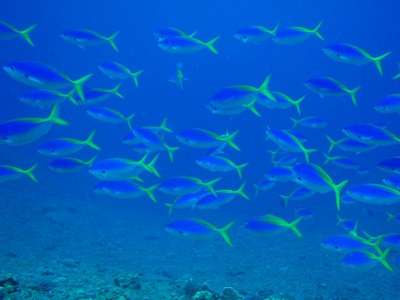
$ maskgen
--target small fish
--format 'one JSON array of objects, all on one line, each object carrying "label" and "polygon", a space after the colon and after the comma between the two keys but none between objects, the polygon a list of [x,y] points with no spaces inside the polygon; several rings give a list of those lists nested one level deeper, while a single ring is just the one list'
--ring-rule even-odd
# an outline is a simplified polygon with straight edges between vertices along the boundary
[{"label": "small fish", "polygon": [[154,191],[157,189],[158,185],[154,185],[150,187],[146,188],[138,185],[132,181],[126,180],[118,180],[116,181],[101,181],[97,183],[94,189],[95,193],[100,194],[107,195],[115,198],[122,199],[130,199],[139,198],[145,196],[149,197],[155,204],[157,200],[154,195]]},{"label": "small fish", "polygon": [[84,29],[86,30],[67,30],[61,33],[61,37],[66,41],[76,45],[80,48],[85,48],[89,46],[93,46],[103,44],[109,44],[114,50],[114,51],[118,52],[118,48],[115,42],[116,37],[118,36],[119,32],[115,32],[108,37],[94,31]]},{"label": "small fish", "polygon": [[32,32],[37,26],[36,24],[30,26],[24,29],[19,30],[14,26],[4,21],[0,21],[0,39],[3,40],[9,40],[17,38],[21,38],[29,44],[29,45],[34,46],[34,44],[32,40],[30,35]]},{"label": "small fish", "polygon": [[328,124],[326,121],[316,116],[308,116],[310,117],[299,118],[301,119],[290,118],[293,123],[292,129],[293,129],[300,125],[300,126],[308,128],[317,129],[321,129],[325,128]]},{"label": "small fish", "polygon": [[274,91],[272,93],[274,101],[271,102],[269,98],[268,97],[268,101],[265,101],[266,97],[261,97],[263,96],[262,94],[259,98],[259,104],[271,109],[286,109],[292,106],[295,107],[296,111],[297,111],[298,115],[301,115],[301,105],[305,99],[306,97],[307,96],[302,96],[296,99],[282,92]]},{"label": "small fish", "polygon": [[355,153],[357,154],[369,151],[375,148],[375,146],[373,145],[366,144],[366,143],[351,139],[346,137],[338,140],[334,140],[334,139],[328,136],[326,136],[329,142],[329,145],[328,154],[332,152],[336,147],[342,151]]},{"label": "small fish", "polygon": [[155,167],[155,165],[158,159],[158,155],[157,155],[147,163],[146,161],[150,155],[147,153],[139,160],[134,160],[122,158],[112,158],[96,161],[93,165],[89,171],[92,175],[100,180],[108,181],[111,180],[125,180],[131,178],[136,178],[140,175],[145,171],[158,177],[160,177],[159,173]]},{"label": "small fish", "polygon": [[238,196],[246,200],[250,200],[249,199],[244,190],[246,184],[242,184],[239,188],[235,190],[227,189],[216,190],[216,194],[208,193],[201,196],[196,203],[194,208],[202,210],[209,210],[218,209],[221,207],[230,203]]},{"label": "small fish", "polygon": [[168,206],[169,212],[170,215],[174,209],[185,209],[189,208],[193,209],[196,205],[199,200],[200,199],[204,196],[209,194],[209,192],[202,189],[202,190],[185,194],[181,196],[180,196],[171,203],[167,203],[165,204],[167,208]]},{"label": "small fish", "polygon": [[132,79],[135,86],[136,87],[140,86],[139,85],[139,79],[143,72],[143,70],[131,71],[129,68],[122,64],[118,62],[113,61],[111,62],[105,62],[102,64],[98,66],[99,70],[111,79],[114,80],[121,80]]},{"label": "small fish", "polygon": [[52,157],[56,157],[67,156],[78,152],[85,147],[88,147],[98,151],[100,150],[100,147],[94,143],[94,138],[96,131],[92,131],[86,139],[82,140],[77,139],[73,138],[59,138],[50,140],[43,143],[39,146],[38,151],[41,154]]},{"label": "small fish", "polygon": [[374,205],[392,205],[400,203],[400,190],[395,189],[391,187],[380,184],[374,184],[368,183],[366,184],[362,184],[351,186],[346,190],[346,194],[356,201],[363,203]]},{"label": "small fish", "polygon": [[305,147],[301,139],[291,132],[287,130],[279,130],[267,128],[266,133],[266,138],[272,141],[279,147],[285,151],[290,152],[299,153],[303,153],[306,162],[310,162],[310,154],[317,151],[316,149],[310,149]]},{"label": "small fish", "polygon": [[317,94],[322,98],[326,96],[341,96],[345,95],[350,97],[352,102],[355,107],[358,103],[357,98],[357,94],[361,88],[358,87],[351,89],[341,82],[331,77],[315,77],[309,79],[305,82],[305,86],[312,91]]},{"label": "small fish", "polygon": [[257,25],[245,27],[240,29],[234,34],[234,38],[240,41],[245,44],[247,43],[256,44],[260,44],[264,42],[269,39],[273,38],[276,34],[278,30],[279,26],[279,24],[276,25],[276,26],[270,29],[264,26]]},{"label": "small fish", "polygon": [[368,64],[373,63],[377,69],[380,75],[383,75],[383,70],[381,64],[382,60],[391,54],[391,52],[387,52],[382,55],[374,57],[365,50],[361,48],[351,44],[345,43],[338,43],[327,46],[322,49],[325,55],[334,60],[339,62],[356,65],[364,65]]},{"label": "small fish", "polygon": [[379,112],[384,114],[393,113],[399,114],[400,112],[400,94],[390,94],[380,100],[377,105],[374,106],[374,109]]},{"label": "small fish", "polygon": [[315,37],[320,40],[324,40],[320,32],[319,33],[322,23],[322,21],[313,28],[309,28],[301,26],[295,26],[279,29],[273,39],[277,44],[288,45],[293,45],[298,44],[303,42],[311,37]]},{"label": "small fish", "polygon": [[113,88],[91,88],[85,89],[84,94],[85,92],[85,101],[82,105],[94,105],[103,102],[107,100],[113,96],[123,99],[125,97],[119,92],[121,85],[120,83]]},{"label": "small fish", "polygon": [[49,162],[49,169],[58,173],[72,173],[80,171],[83,169],[91,167],[96,159],[96,156],[86,161],[79,159],[70,157],[60,158],[53,159],[53,160]]},{"label": "small fish", "polygon": [[0,181],[1,183],[18,179],[24,176],[28,177],[30,179],[35,182],[37,182],[37,180],[33,172],[37,167],[37,163],[29,168],[25,169],[23,169],[19,167],[8,165],[0,165]]},{"label": "small fish", "polygon": [[298,238],[302,238],[302,234],[297,226],[303,220],[302,216],[292,221],[287,221],[277,216],[270,214],[268,214],[251,220],[246,223],[245,228],[252,231],[261,233],[266,232],[273,232],[285,230],[288,230],[295,234]]},{"label": "small fish", "polygon": [[298,217],[300,217],[305,220],[311,219],[314,215],[314,213],[311,209],[307,208],[299,208],[295,210],[295,215]]},{"label": "small fish", "polygon": [[229,223],[226,225],[220,228],[204,220],[200,219],[189,219],[185,220],[180,220],[174,221],[166,225],[165,229],[167,232],[175,235],[187,237],[187,236],[200,237],[206,237],[214,234],[218,234],[225,242],[229,246],[233,246],[231,239],[229,235],[229,230],[234,226],[234,222]]},{"label": "small fish", "polygon": [[400,175],[400,157],[396,156],[398,157],[394,157],[386,159],[383,160],[378,163],[378,167],[383,170],[387,171]]},{"label": "small fish", "polygon": [[95,119],[106,123],[115,124],[121,124],[126,123],[130,129],[131,127],[131,123],[135,115],[133,114],[126,116],[122,113],[114,109],[108,107],[100,106],[102,107],[94,106],[96,107],[91,107],[86,110],[87,114],[91,117]]},{"label": "small fish", "polygon": [[390,186],[396,189],[400,190],[400,175],[393,175],[393,176],[386,178],[385,178],[381,181],[386,185]]},{"label": "small fish", "polygon": [[195,36],[197,32],[194,32],[190,34],[186,33],[182,30],[174,27],[163,27],[165,28],[161,28],[155,32],[155,36],[157,41],[159,42],[166,39],[170,38],[190,36],[194,37]]},{"label": "small fish", "polygon": [[169,83],[170,82],[176,85],[179,89],[183,89],[184,88],[183,83],[189,79],[187,78],[186,78],[183,72],[183,65],[182,63],[178,63],[176,67],[176,69],[175,74],[173,78],[169,79]]},{"label": "small fish", "polygon": [[344,265],[353,267],[357,267],[369,265],[372,265],[378,262],[383,266],[389,271],[392,273],[393,269],[387,260],[387,256],[389,255],[390,251],[389,247],[388,249],[379,254],[377,254],[367,251],[357,251],[349,253],[344,256],[341,261]]},{"label": "small fish", "polygon": [[365,123],[356,124],[345,127],[342,131],[348,137],[353,140],[370,145],[377,146],[381,146],[392,145],[400,142],[400,137],[385,128],[376,126],[376,125]]},{"label": "small fish", "polygon": [[3,69],[9,76],[15,80],[40,89],[51,90],[68,89],[72,87],[79,96],[81,101],[84,102],[85,98],[83,88],[84,84],[94,75],[92,74],[86,75],[76,80],[72,80],[67,76],[60,73],[58,71],[51,67],[39,62],[29,61],[15,61],[4,66]]},{"label": "small fish", "polygon": [[273,182],[285,182],[292,181],[293,179],[293,173],[291,168],[289,167],[281,166],[283,167],[278,166],[275,166],[270,169],[265,176],[266,179]]},{"label": "small fish", "polygon": [[214,195],[216,195],[216,192],[214,188],[214,185],[219,182],[222,178],[218,178],[208,181],[204,181],[198,178],[192,177],[177,177],[173,178],[167,179],[160,184],[158,190],[168,195],[181,196],[186,194],[198,192],[204,189],[208,190],[208,191]]},{"label": "small fish", "polygon": [[358,170],[360,167],[360,165],[351,159],[346,157],[340,156],[331,156],[324,154],[325,158],[325,160],[324,164],[328,164],[331,163],[341,168],[351,170]]},{"label": "small fish", "polygon": [[212,53],[216,55],[218,54],[218,50],[215,47],[215,43],[219,40],[219,36],[216,37],[207,42],[201,40],[193,36],[184,35],[184,36],[172,36],[158,41],[158,46],[163,50],[170,53],[177,54],[182,54],[198,52],[204,49],[208,50]]},{"label": "small fish", "polygon": [[305,187],[318,193],[327,193],[331,191],[335,192],[335,198],[336,206],[337,210],[340,210],[341,204],[341,192],[348,182],[348,180],[344,180],[337,185],[330,176],[324,169],[319,166],[315,164],[298,164],[293,167],[294,177],[295,182]]},{"label": "small fish", "polygon": [[322,247],[326,249],[341,252],[348,252],[366,249],[366,245],[359,241],[349,236],[345,235],[336,235],[328,237],[321,242]]},{"label": "small fish", "polygon": [[31,143],[39,139],[48,133],[54,124],[62,126],[68,125],[68,122],[60,118],[59,113],[58,106],[54,106],[48,117],[42,118],[20,118],[0,123],[0,144],[4,144],[8,145],[15,146],[23,145]]},{"label": "small fish", "polygon": [[299,187],[287,195],[281,195],[279,196],[283,199],[284,205],[284,207],[287,207],[289,201],[298,201],[303,200],[309,198],[315,194],[315,192],[305,187]]},{"label": "small fish", "polygon": [[268,179],[264,177],[260,181],[255,184],[254,183],[255,193],[255,197],[257,197],[260,192],[264,192],[269,190],[273,188],[275,186],[276,182],[272,180]]},{"label": "small fish", "polygon": [[177,134],[176,137],[179,142],[185,145],[193,148],[214,149],[226,144],[235,150],[240,151],[240,149],[237,145],[234,140],[238,133],[238,130],[232,133],[228,133],[221,135],[208,130],[195,128],[195,129],[184,130]]},{"label": "small fish", "polygon": [[25,104],[43,109],[48,109],[54,106],[63,103],[66,99],[75,105],[79,103],[74,99],[73,95],[75,91],[73,90],[67,93],[64,93],[56,91],[45,90],[35,89],[36,90],[31,90],[19,96],[19,101]]},{"label": "small fish", "polygon": [[201,167],[209,171],[214,172],[229,172],[234,171],[238,174],[239,178],[242,178],[243,169],[248,165],[247,163],[239,164],[238,164],[231,160],[225,157],[223,157],[219,155],[210,155],[196,160],[196,164]]}]

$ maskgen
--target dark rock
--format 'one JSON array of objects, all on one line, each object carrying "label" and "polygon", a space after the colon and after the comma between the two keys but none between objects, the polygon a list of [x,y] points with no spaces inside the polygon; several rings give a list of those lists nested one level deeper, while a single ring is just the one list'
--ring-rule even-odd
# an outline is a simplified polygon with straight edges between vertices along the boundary
[{"label": "dark rock", "polygon": [[236,290],[231,287],[225,287],[222,292],[220,298],[222,300],[242,300],[243,298]]},{"label": "dark rock", "polygon": [[136,274],[134,275],[123,275],[116,278],[114,278],[114,284],[119,287],[125,289],[141,290],[141,285],[139,276]]},{"label": "dark rock", "polygon": [[14,293],[18,291],[19,284],[14,278],[10,277],[9,277],[2,280],[0,280],[0,289],[1,287],[3,291],[8,294]]}]

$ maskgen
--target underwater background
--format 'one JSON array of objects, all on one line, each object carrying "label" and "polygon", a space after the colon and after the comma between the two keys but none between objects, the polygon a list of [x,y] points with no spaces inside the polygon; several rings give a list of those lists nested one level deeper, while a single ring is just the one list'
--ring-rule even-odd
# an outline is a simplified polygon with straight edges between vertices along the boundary
[{"label": "underwater background", "polygon": [[[381,160],[399,157],[400,97],[387,114],[375,108],[386,95],[399,93],[400,87],[396,77],[400,56],[398,3],[394,1],[287,1],[226,1],[123,1],[29,1],[15,0],[2,3],[0,19],[20,29],[38,24],[31,34],[33,47],[18,36],[1,39],[0,63],[2,67],[16,61],[40,62],[73,79],[89,74],[94,74],[83,88],[111,89],[120,82],[123,99],[113,95],[100,104],[88,105],[75,93],[75,105],[66,100],[56,107],[69,126],[53,126],[48,133],[22,145],[11,145],[2,141],[0,147],[0,170],[13,166],[24,169],[36,164],[36,183],[25,176],[12,180],[0,172],[0,243],[0,299],[272,299],[400,299],[400,166],[399,159],[382,168]],[[95,192],[100,180],[92,171],[97,162],[115,157],[139,161],[146,151],[148,161],[156,157],[157,177],[145,164],[141,183],[128,176],[117,179],[135,183],[140,195],[123,200],[112,191]],[[0,111],[0,137],[7,121],[31,117],[46,118],[52,109],[19,102],[22,94],[37,87],[37,78],[25,77],[31,84],[2,71],[0,76],[2,107]],[[191,193],[196,189],[168,185],[170,179],[182,176],[208,181],[220,177],[214,189],[234,191],[243,184],[248,201],[239,195],[223,204],[201,209],[195,202],[183,209],[175,208],[178,198]],[[83,165],[72,172],[48,168],[53,159],[37,151],[43,143],[59,138],[85,139],[94,130],[98,151],[87,147],[69,156],[85,161],[97,157],[93,165]],[[367,148],[362,151],[329,150],[328,136],[338,140],[346,136],[342,129],[355,124],[373,124],[388,142],[381,143],[374,132],[363,132]],[[356,45],[375,56],[390,52],[382,61],[383,71],[381,76],[372,62],[343,63],[351,53],[344,53],[341,63],[330,58],[322,49],[336,43]],[[338,92],[321,97],[304,84],[312,77],[331,76],[352,88],[361,87],[357,94],[358,106],[353,105],[342,84]],[[271,73],[269,88],[297,99],[304,95],[300,116],[292,106],[279,109],[257,104],[268,95],[258,88]],[[336,183],[349,180],[342,192],[342,205],[338,212],[329,180],[320,173],[297,174],[295,165],[308,164],[304,158],[304,145],[316,151],[310,154],[311,163],[324,169]],[[151,131],[158,139],[159,151],[143,135],[139,138],[145,149],[134,150],[132,145],[123,142],[128,132],[159,125],[166,118],[171,132]],[[108,37],[116,31],[117,52],[105,41],[93,44],[62,38],[63,31],[87,29]],[[98,68],[103,64],[115,61],[135,70],[143,70],[137,87],[131,79],[113,80]],[[199,167],[198,159],[215,155],[245,165],[241,179],[232,167],[230,173]],[[240,102],[235,107],[228,105],[228,112],[211,111],[210,106],[219,90],[238,85],[247,95],[228,94]],[[111,124],[102,118],[91,118],[88,109],[101,106],[134,118],[131,123]],[[240,29],[260,24],[270,29],[279,24],[277,33],[266,33],[265,40],[252,42],[237,36]],[[203,145],[192,136],[194,145],[179,139],[183,130],[198,128],[213,132],[214,145]],[[281,43],[275,39],[280,29],[302,26],[294,30],[301,38]],[[284,205],[281,195],[289,195],[300,186],[306,187],[310,194]],[[293,118],[298,119],[314,115],[324,124],[297,126],[292,132]],[[350,159],[357,167],[325,162],[325,154]],[[230,222],[235,222],[229,230],[232,245],[225,241],[218,230]],[[234,134],[240,152],[224,142],[224,134]],[[160,34],[164,28],[179,28],[179,39]],[[302,30],[320,24],[321,39]],[[204,42],[218,36],[215,55]],[[155,204],[141,188],[154,186]],[[165,144],[179,148],[170,162]],[[301,239],[293,232],[290,223],[297,218]],[[297,178],[279,178],[280,166]],[[187,52],[177,40],[193,43],[195,47]],[[388,190],[385,179],[392,176],[397,183]],[[290,139],[288,148],[275,141],[282,137]],[[378,192],[364,189],[364,184],[377,184]],[[312,177],[310,182],[298,183],[300,175]],[[278,130],[276,137],[266,138],[267,130]],[[269,225],[250,227],[251,219]],[[176,74],[184,72],[180,87]],[[279,216],[279,221],[273,218],[259,218],[266,215]],[[331,237],[346,238],[332,243]],[[24,71],[41,77],[30,69]],[[353,194],[351,188],[362,187]],[[55,91],[43,85],[41,89]]]}]

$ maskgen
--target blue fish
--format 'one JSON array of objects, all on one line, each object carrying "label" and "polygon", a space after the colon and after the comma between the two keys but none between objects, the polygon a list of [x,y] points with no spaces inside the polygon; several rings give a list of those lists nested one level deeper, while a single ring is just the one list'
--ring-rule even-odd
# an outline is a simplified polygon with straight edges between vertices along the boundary
[{"label": "blue fish", "polygon": [[67,30],[62,32],[61,36],[64,40],[76,45],[81,48],[86,48],[84,47],[99,45],[104,44],[108,44],[118,53],[118,48],[115,42],[116,37],[118,36],[119,32],[115,32],[108,37],[94,31],[84,29],[86,30]]},{"label": "blue fish", "polygon": [[396,93],[398,94],[390,94],[379,100],[378,104],[374,106],[374,109],[379,112],[384,114],[393,113],[399,114],[400,112],[400,94]]},{"label": "blue fish", "polygon": [[56,91],[45,90],[35,89],[36,90],[31,90],[19,96],[19,101],[25,104],[43,109],[48,109],[54,106],[63,103],[66,99],[75,105],[79,103],[74,99],[73,95],[75,91],[73,90],[67,93],[64,93]]},{"label": "blue fish", "polygon": [[33,172],[37,168],[37,164],[34,165],[26,169],[23,169],[19,167],[8,165],[0,165],[0,182],[3,183],[3,182],[15,180],[25,176],[35,182],[37,182],[37,179]]},{"label": "blue fish", "polygon": [[86,110],[87,114],[91,117],[102,122],[113,124],[121,124],[125,123],[127,124],[130,129],[131,127],[131,123],[135,115],[136,114],[133,114],[126,116],[122,113],[114,109],[107,107],[101,106],[94,106],[96,107],[91,107]]},{"label": "blue fish", "polygon": [[400,157],[393,157],[391,158],[385,159],[381,161],[378,163],[378,167],[386,171],[388,171],[400,175]]},{"label": "blue fish", "polygon": [[3,40],[9,40],[17,38],[21,38],[26,41],[29,45],[34,46],[34,44],[32,40],[30,35],[32,32],[37,26],[36,24],[30,26],[24,29],[18,29],[13,25],[4,21],[0,21],[0,39]]},{"label": "blue fish", "polygon": [[235,143],[234,139],[238,133],[238,130],[232,133],[228,133],[221,135],[204,129],[200,129],[194,128],[196,129],[192,129],[184,130],[175,135],[179,142],[187,146],[195,148],[212,149],[218,148],[224,145],[228,145],[234,149],[240,152],[240,148]]},{"label": "blue fish", "polygon": [[366,249],[366,245],[359,241],[349,236],[343,235],[335,235],[327,238],[322,241],[321,244],[324,248],[335,251],[344,252],[362,250]]},{"label": "blue fish", "polygon": [[138,185],[132,181],[124,180],[117,180],[115,181],[101,181],[97,183],[94,190],[96,194],[101,194],[110,196],[115,198],[124,199],[130,199],[139,198],[144,196],[148,196],[156,204],[157,200],[154,195],[154,191],[157,189],[158,185],[154,185],[150,187],[146,188]]},{"label": "blue fish", "polygon": [[216,37],[207,42],[205,42],[193,36],[184,35],[186,36],[174,36],[159,40],[158,45],[161,49],[167,52],[175,54],[180,54],[193,53],[198,52],[204,49],[208,49],[212,54],[218,54],[218,50],[216,49],[214,44],[219,40],[219,36]]},{"label": "blue fish", "polygon": [[321,40],[325,40],[322,36],[319,31],[322,24],[322,21],[313,28],[308,28],[301,26],[295,26],[279,29],[273,39],[275,43],[286,45],[291,45],[298,44],[303,42],[311,37],[315,37]]},{"label": "blue fish", "polygon": [[384,184],[392,187],[396,189],[400,190],[400,175],[396,175],[386,178],[385,177],[382,181]]},{"label": "blue fish", "polygon": [[276,26],[270,29],[264,26],[256,25],[252,26],[244,27],[240,29],[234,34],[234,38],[235,38],[243,43],[247,44],[245,43],[259,44],[275,36],[278,30],[279,26],[279,24],[276,25]]},{"label": "blue fish", "polygon": [[216,193],[215,188],[214,190],[214,185],[220,181],[220,177],[213,180],[208,181],[204,181],[198,178],[192,177],[176,177],[174,178],[166,179],[160,184],[158,190],[168,195],[181,196],[186,194],[198,192],[204,189],[208,190],[210,192],[215,195]]},{"label": "blue fish", "polygon": [[400,142],[400,137],[385,128],[379,127],[375,125],[369,124],[363,123],[365,124],[356,124],[347,126],[342,130],[345,135],[351,139],[366,144],[373,146],[381,146],[392,145]]},{"label": "blue fish", "polygon": [[70,157],[60,158],[53,159],[53,160],[49,162],[49,168],[53,171],[57,172],[58,173],[72,173],[80,171],[84,169],[92,166],[96,158],[96,156],[86,161],[79,159]]},{"label": "blue fish", "polygon": [[122,64],[118,62],[113,61],[111,62],[105,62],[102,64],[98,66],[98,67],[102,73],[103,73],[111,79],[114,80],[121,80],[132,79],[135,86],[138,87],[139,85],[139,79],[143,72],[143,70],[131,71],[129,68]]},{"label": "blue fish", "polygon": [[400,203],[400,190],[395,189],[391,187],[380,184],[365,183],[365,184],[354,185],[349,187],[346,191],[346,194],[356,201],[359,202],[374,205],[392,205]]}]

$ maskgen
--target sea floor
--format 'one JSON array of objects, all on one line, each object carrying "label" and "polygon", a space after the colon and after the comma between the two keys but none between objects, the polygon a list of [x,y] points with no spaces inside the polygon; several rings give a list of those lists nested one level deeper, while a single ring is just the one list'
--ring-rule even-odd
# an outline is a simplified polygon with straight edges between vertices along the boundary
[{"label": "sea floor", "polygon": [[[0,210],[0,299],[113,299],[148,300],[177,299],[185,300],[196,299],[217,299],[226,300],[243,299],[256,300],[273,299],[346,300],[370,299],[393,300],[400,299],[400,264],[395,265],[395,271],[391,273],[379,266],[353,269],[339,265],[340,255],[321,248],[319,244],[322,237],[317,234],[306,234],[302,240],[285,233],[278,236],[254,236],[239,228],[234,233],[234,247],[228,248],[220,238],[202,240],[184,239],[170,235],[161,228],[169,219],[167,213],[163,219],[151,204],[138,206],[126,201],[118,201],[110,208],[111,200],[95,199],[88,194],[74,201],[72,195],[48,195],[45,200],[39,198],[41,194],[28,194],[22,192],[17,196],[3,198]],[[1,189],[2,195],[15,195],[12,190]]]}]

